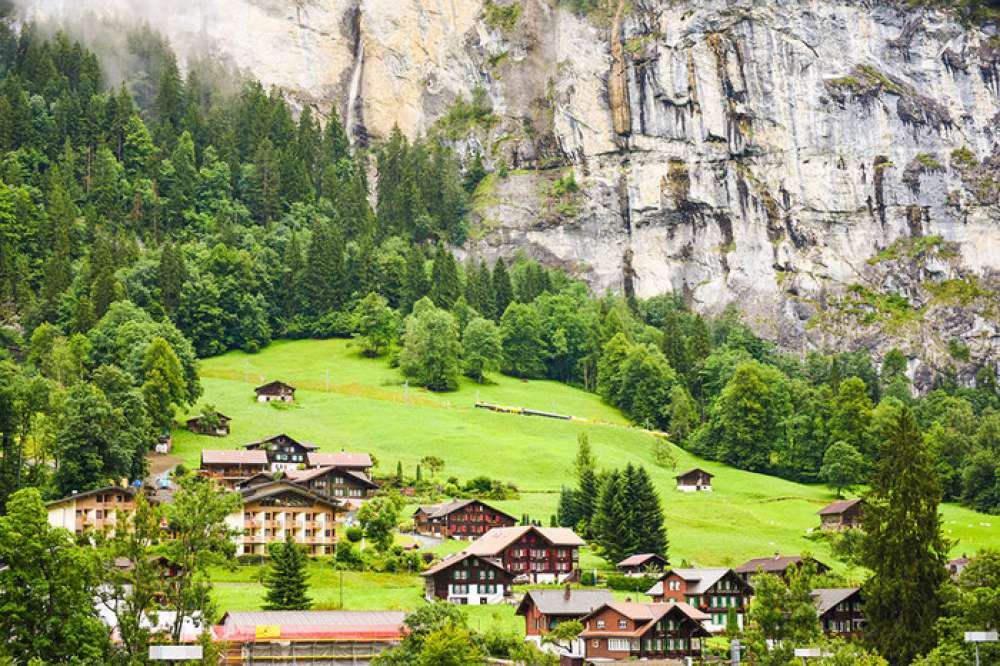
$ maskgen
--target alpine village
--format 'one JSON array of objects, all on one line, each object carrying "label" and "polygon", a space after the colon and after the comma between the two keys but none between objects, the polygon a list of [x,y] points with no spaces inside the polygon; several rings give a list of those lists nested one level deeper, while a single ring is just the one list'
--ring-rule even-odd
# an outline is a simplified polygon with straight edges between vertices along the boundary
[{"label": "alpine village", "polygon": [[804,666],[1000,666],[1000,0],[182,0],[0,0],[0,665],[586,666],[598,664]]}]

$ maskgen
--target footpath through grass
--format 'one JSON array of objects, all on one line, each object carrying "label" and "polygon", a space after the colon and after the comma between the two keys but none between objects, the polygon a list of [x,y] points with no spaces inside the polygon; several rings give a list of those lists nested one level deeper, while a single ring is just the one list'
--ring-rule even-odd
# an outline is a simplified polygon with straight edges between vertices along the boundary
[{"label": "footpath through grass", "polygon": [[[276,342],[255,356],[236,352],[203,361],[201,369],[205,391],[203,399],[233,418],[231,436],[221,439],[195,435],[183,430],[174,433],[175,451],[188,465],[197,466],[202,448],[236,448],[250,441],[281,432],[320,445],[322,451],[354,450],[374,453],[381,473],[393,473],[399,460],[410,476],[421,457],[433,454],[445,460],[444,477],[468,478],[485,475],[516,484],[521,491],[519,499],[495,503],[516,516],[526,513],[546,524],[556,508],[560,486],[573,484],[572,464],[580,432],[588,435],[600,467],[620,467],[630,462],[646,466],[663,500],[672,561],[700,566],[736,565],[752,557],[807,552],[831,564],[835,563],[825,544],[807,539],[807,530],[818,526],[817,510],[835,497],[827,487],[800,484],[703,461],[675,448],[677,470],[659,468],[653,459],[653,435],[627,426],[625,419],[595,395],[550,381],[526,381],[495,375],[491,384],[479,385],[465,379],[457,392],[436,394],[404,385],[401,374],[384,359],[364,359],[348,340]],[[1000,519],[949,504],[941,508],[946,535],[957,541],[953,553],[972,552],[987,546],[1000,547]],[[281,379],[299,387],[292,407],[256,403],[252,388],[269,379]],[[679,493],[674,488],[673,475],[695,465],[716,474],[713,493]],[[495,413],[473,407],[476,400],[564,413],[592,421],[566,421]],[[415,587],[403,594],[419,595]]]}]

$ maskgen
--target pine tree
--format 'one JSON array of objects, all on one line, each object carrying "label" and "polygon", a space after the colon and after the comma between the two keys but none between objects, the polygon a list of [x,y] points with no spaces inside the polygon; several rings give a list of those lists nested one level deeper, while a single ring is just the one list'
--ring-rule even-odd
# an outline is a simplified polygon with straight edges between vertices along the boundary
[{"label": "pine tree", "polygon": [[675,309],[672,308],[666,312],[662,326],[663,338],[661,349],[670,365],[678,374],[685,378],[689,375],[691,368],[690,354],[687,341],[683,331],[681,317]]},{"label": "pine tree", "polygon": [[478,309],[484,318],[496,320],[500,317],[496,312],[492,278],[489,267],[484,261],[480,261],[477,272],[473,275],[471,272],[469,275],[469,280],[474,286],[475,296]]},{"label": "pine tree", "polygon": [[252,179],[250,196],[256,217],[260,222],[266,224],[277,217],[280,211],[281,195],[281,186],[279,153],[269,139],[265,138],[258,146],[253,159]]},{"label": "pine tree", "polygon": [[406,258],[406,282],[404,290],[404,296],[403,311],[410,311],[415,303],[428,294],[431,286],[427,273],[425,263],[425,258],[419,246],[413,244],[410,248]]},{"label": "pine tree", "polygon": [[264,610],[307,610],[312,604],[308,594],[309,587],[306,574],[304,549],[295,542],[292,533],[287,531],[285,543],[273,543],[269,545],[270,564],[266,572],[263,584],[266,590]]},{"label": "pine tree", "polygon": [[308,313],[314,316],[321,316],[341,305],[344,298],[345,273],[341,239],[331,228],[330,223],[323,219],[317,219],[314,225],[303,278],[303,292],[306,298]]},{"label": "pine tree", "polygon": [[862,588],[867,622],[866,637],[891,664],[906,664],[935,645],[933,627],[941,608],[941,586],[948,578],[946,562],[950,544],[944,537],[938,508],[942,492],[912,412],[904,406],[889,431],[887,440],[882,444],[880,461],[866,494],[862,521],[864,532],[861,548],[861,562],[873,573]]},{"label": "pine tree", "polygon": [[99,234],[94,244],[91,254],[90,266],[91,272],[91,297],[94,319],[100,319],[106,313],[112,302],[118,299],[119,286],[115,276],[115,267],[110,240],[103,234]]},{"label": "pine tree", "polygon": [[626,469],[626,493],[628,497],[629,527],[635,538],[635,553],[656,553],[666,558],[668,553],[668,540],[660,499],[650,478],[644,467],[638,466],[633,471],[631,480]]},{"label": "pine tree", "polygon": [[430,296],[432,301],[438,306],[448,310],[452,309],[461,292],[457,267],[455,260],[452,254],[439,244],[435,255],[432,268],[431,289]]},{"label": "pine tree", "polygon": [[508,306],[514,299],[513,288],[509,274],[503,258],[498,258],[494,266],[492,277],[493,297],[495,315],[497,319],[501,318]]},{"label": "pine tree", "polygon": [[606,559],[611,562],[617,562],[635,551],[635,541],[627,517],[624,493],[624,475],[616,470],[608,474],[602,483],[590,529],[591,537],[594,544]]},{"label": "pine tree", "polygon": [[162,67],[155,104],[159,142],[164,145],[171,146],[181,125],[184,108],[184,97],[183,82],[180,75],[175,58],[172,52],[168,52],[163,58]]},{"label": "pine tree", "polygon": [[187,272],[182,252],[168,239],[162,247],[157,275],[160,292],[160,302],[168,314],[176,313],[180,303],[180,298],[183,285],[187,278]]}]

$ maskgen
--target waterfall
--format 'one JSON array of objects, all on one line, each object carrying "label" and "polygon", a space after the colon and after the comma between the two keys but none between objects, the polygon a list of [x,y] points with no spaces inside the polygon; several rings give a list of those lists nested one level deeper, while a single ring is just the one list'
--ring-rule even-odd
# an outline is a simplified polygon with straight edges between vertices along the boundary
[{"label": "waterfall", "polygon": [[352,145],[357,143],[364,138],[365,133],[363,126],[359,130],[355,125],[360,115],[360,88],[364,55],[364,42],[360,28],[360,10],[355,14],[355,46],[353,70],[350,81],[345,120],[345,130]]}]

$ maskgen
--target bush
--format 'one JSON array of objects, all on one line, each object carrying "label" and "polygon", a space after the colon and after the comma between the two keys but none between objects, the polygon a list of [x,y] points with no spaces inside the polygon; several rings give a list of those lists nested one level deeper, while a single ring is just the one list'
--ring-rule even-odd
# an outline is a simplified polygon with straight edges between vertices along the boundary
[{"label": "bush", "polygon": [[586,586],[594,586],[597,584],[596,575],[594,571],[583,571],[581,575],[580,580],[581,585]]},{"label": "bush", "polygon": [[337,544],[335,555],[335,562],[338,568],[348,570],[361,570],[363,563],[360,551],[355,547],[351,541],[342,541]]},{"label": "bush", "polygon": [[345,536],[348,541],[352,543],[356,543],[360,542],[364,534],[362,528],[357,526],[353,526],[345,529]]},{"label": "bush", "polygon": [[657,582],[658,578],[654,576],[650,576],[630,577],[623,574],[616,573],[607,575],[607,586],[611,589],[619,591],[626,591],[644,593],[652,587]]}]

